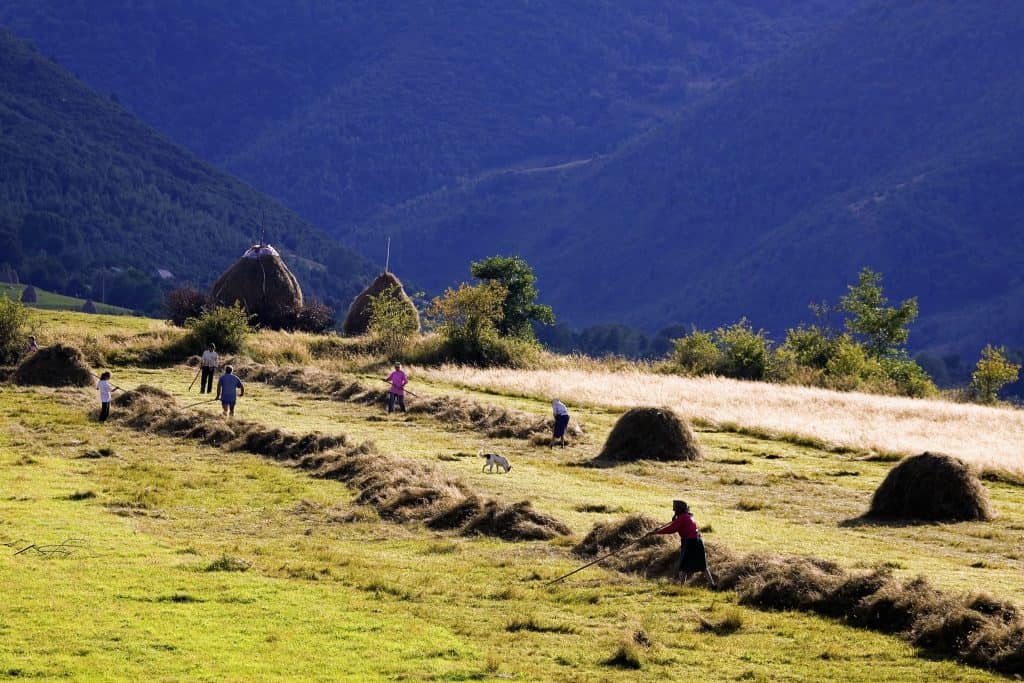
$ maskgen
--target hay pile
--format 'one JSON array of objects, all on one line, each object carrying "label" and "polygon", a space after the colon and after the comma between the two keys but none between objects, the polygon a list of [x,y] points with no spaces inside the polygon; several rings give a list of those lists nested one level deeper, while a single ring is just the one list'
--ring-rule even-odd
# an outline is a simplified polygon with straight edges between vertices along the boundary
[{"label": "hay pile", "polygon": [[[554,420],[528,413],[458,397],[443,396],[437,397],[422,396],[409,403],[408,413],[428,415],[450,427],[482,433],[491,438],[512,438],[527,439],[534,444],[545,444],[549,442]],[[236,373],[244,380],[257,381],[306,393],[327,396],[333,400],[373,405],[383,404],[387,399],[387,388],[381,383],[380,388],[366,386],[357,379],[336,377],[320,371],[299,367],[278,368],[264,365],[253,364],[236,367]],[[566,436],[576,439],[582,438],[583,430],[579,425],[571,424]]]},{"label": "hay pile", "polygon": [[415,320],[416,330],[420,330],[420,320],[418,311],[413,301],[406,293],[400,280],[393,273],[383,272],[374,281],[353,300],[342,326],[343,333],[348,336],[359,336],[367,333],[370,321],[370,298],[380,296],[384,291],[392,290],[397,298],[407,310],[411,318]]},{"label": "hay pile", "polygon": [[24,357],[14,371],[13,378],[15,383],[21,385],[60,387],[73,386],[80,387],[91,386],[93,376],[82,352],[76,347],[60,344],[45,347]]},{"label": "hay pile", "polygon": [[312,433],[296,435],[243,420],[226,421],[214,414],[180,409],[169,394],[153,387],[143,386],[115,398],[113,418],[137,430],[195,439],[209,445],[266,456],[309,472],[312,476],[340,480],[360,493],[355,502],[373,507],[383,518],[398,521],[423,520],[434,528],[458,529],[467,534],[483,534],[511,540],[535,540],[570,534],[568,527],[555,518],[539,513],[527,502],[509,506],[498,501],[480,498],[464,483],[433,464],[379,453],[372,443],[353,444],[347,437]]},{"label": "hay pile", "polygon": [[993,517],[985,490],[975,473],[962,460],[946,455],[926,452],[903,460],[891,470],[874,494],[866,517],[885,520],[954,521],[987,520]]},{"label": "hay pile", "polygon": [[595,459],[596,463],[611,464],[641,460],[684,461],[701,460],[703,456],[698,442],[687,424],[673,410],[666,408],[645,408],[631,408],[616,423],[608,437],[602,450]]},{"label": "hay pile", "polygon": [[284,263],[277,251],[268,245],[254,245],[233,265],[218,278],[211,290],[211,299],[215,304],[227,306],[239,302],[249,314],[256,316],[256,322],[263,327],[281,327],[291,324],[297,311],[304,305],[303,295],[298,281]]},{"label": "hay pile", "polygon": [[[716,590],[734,590],[741,604],[776,610],[801,610],[839,619],[849,625],[903,637],[918,647],[1010,675],[1024,674],[1024,613],[1014,605],[980,593],[951,594],[933,587],[923,577],[901,582],[887,568],[849,572],[835,563],[819,558],[758,553],[739,555],[717,544],[707,544],[709,565],[717,580]],[[677,565],[678,541],[659,535],[605,561],[603,566],[652,578],[673,576]],[[573,552],[582,558],[593,559],[601,554],[624,547],[658,525],[657,521],[635,514],[619,520],[598,523]]]},{"label": "hay pile", "polygon": [[535,510],[529,500],[509,505],[493,500],[485,500],[474,494],[433,516],[426,524],[432,529],[460,529],[464,535],[482,535],[493,536],[512,541],[523,540],[547,540],[559,535],[568,535],[572,532],[565,524],[555,518]]},{"label": "hay pile", "polygon": [[[677,567],[679,543],[676,536],[658,535],[645,538],[629,549],[606,560],[604,566],[624,572],[637,573],[649,578],[674,576]],[[648,516],[636,514],[617,520],[597,523],[582,541],[573,548],[573,553],[585,559],[591,559],[603,554],[621,549],[640,539],[647,533],[663,525]]]}]

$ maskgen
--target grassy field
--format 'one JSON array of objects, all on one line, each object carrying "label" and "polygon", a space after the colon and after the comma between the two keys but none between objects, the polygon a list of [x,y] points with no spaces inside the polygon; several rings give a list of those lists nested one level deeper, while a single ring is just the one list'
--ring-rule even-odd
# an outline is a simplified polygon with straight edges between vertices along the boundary
[{"label": "grassy field", "polygon": [[[28,305],[34,308],[47,310],[80,311],[86,300],[50,292],[36,287],[37,301]],[[27,285],[21,284],[0,283],[0,298],[5,296],[12,300],[21,300],[22,293]],[[133,312],[129,309],[102,303],[95,303],[97,312],[102,314],[123,315],[129,315]]]},{"label": "grassy field", "polygon": [[[574,538],[547,542],[510,542],[445,533],[382,519],[340,482],[319,479],[267,459],[92,421],[96,391],[0,387],[0,576],[5,605],[0,614],[0,676],[225,680],[764,680],[996,680],[995,674],[917,653],[907,642],[800,613],[763,611],[738,605],[733,595],[622,575],[594,567],[550,588],[542,584],[582,563],[569,550],[596,522],[636,511],[665,519],[669,499],[689,499],[708,539],[739,551],[764,549],[825,557],[852,568],[888,563],[901,576],[923,575],[948,591],[979,589],[1024,604],[1024,487],[985,482],[998,517],[991,522],[903,527],[842,524],[860,514],[890,465],[775,439],[704,427],[698,432],[707,460],[689,464],[643,462],[608,470],[579,466],[595,454],[622,408],[592,402],[572,407],[587,436],[565,451],[533,447],[521,439],[487,439],[422,415],[384,416],[380,408],[252,383],[238,405],[239,416],[298,434],[314,431],[373,441],[380,452],[431,462],[458,476],[475,491],[509,501],[527,500],[570,525]],[[174,337],[160,322],[41,312],[34,321],[44,338],[91,339],[96,348],[117,352]],[[434,373],[412,376],[417,394],[452,395],[546,415],[548,405],[543,390],[512,396],[470,387],[466,379]],[[152,368],[113,366],[115,384],[129,388],[142,383],[161,386],[184,405],[201,399],[187,389],[195,370],[186,366]],[[475,453],[479,446],[507,454],[515,466],[508,476],[482,474]],[[701,628],[701,619],[736,623],[736,631],[722,636]],[[19,549],[60,543],[77,538],[65,555]],[[266,336],[270,339],[301,346],[308,338]]]},{"label": "grassy field", "polygon": [[478,390],[539,398],[560,396],[565,400],[620,410],[639,405],[668,406],[686,417],[717,423],[721,427],[738,428],[784,436],[818,440],[827,445],[883,453],[913,454],[929,450],[947,452],[975,464],[1024,472],[1024,411],[945,401],[886,396],[710,377],[695,378],[657,375],[635,371],[603,372],[581,372],[576,369],[526,371],[490,370],[456,367],[428,371],[428,377]]}]

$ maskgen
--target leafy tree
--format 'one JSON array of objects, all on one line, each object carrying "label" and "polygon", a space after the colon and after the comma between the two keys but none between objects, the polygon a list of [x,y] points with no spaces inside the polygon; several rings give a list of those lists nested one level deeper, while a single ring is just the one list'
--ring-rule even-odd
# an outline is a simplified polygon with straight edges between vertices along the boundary
[{"label": "leafy tree", "polygon": [[971,388],[974,395],[979,402],[987,404],[993,404],[998,402],[998,392],[1003,386],[1014,382],[1018,379],[1021,366],[1010,361],[1006,357],[1006,351],[1004,347],[995,348],[990,345],[986,345],[971,377]]},{"label": "leafy tree", "polygon": [[502,319],[496,323],[499,334],[532,341],[534,337],[531,321],[536,321],[548,325],[554,324],[555,319],[551,307],[535,303],[539,293],[535,286],[536,278],[532,270],[523,258],[516,256],[510,257],[494,256],[471,264],[471,272],[473,276],[486,282],[492,282],[500,284],[506,292],[502,307]]},{"label": "leafy tree", "polygon": [[295,313],[294,329],[319,334],[325,333],[335,325],[332,308],[323,303],[315,300],[307,303],[298,309]]},{"label": "leafy tree", "polygon": [[902,349],[908,338],[909,332],[908,327],[918,315],[917,297],[905,300],[896,307],[890,307],[881,287],[882,274],[866,267],[859,272],[858,285],[849,285],[847,294],[841,299],[839,309],[847,314],[846,329],[862,343],[870,355],[877,358],[893,354]]},{"label": "leafy tree", "polygon": [[6,295],[0,298],[0,363],[9,364],[16,362],[24,348],[26,335],[26,326],[28,319],[28,311],[22,303],[10,300]]},{"label": "leafy tree", "polygon": [[402,300],[398,287],[393,285],[384,289],[378,294],[369,296],[369,317],[368,332],[375,345],[385,354],[391,357],[397,357],[404,351],[415,334],[418,326],[414,314],[407,302]]},{"label": "leafy tree", "polygon": [[163,309],[170,322],[181,328],[189,318],[197,318],[211,304],[207,295],[191,287],[181,287],[167,293],[164,300]]}]

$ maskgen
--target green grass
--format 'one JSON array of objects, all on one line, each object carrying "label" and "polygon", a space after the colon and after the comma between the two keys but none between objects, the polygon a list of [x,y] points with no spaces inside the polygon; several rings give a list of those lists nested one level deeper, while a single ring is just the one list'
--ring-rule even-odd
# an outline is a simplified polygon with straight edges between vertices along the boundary
[{"label": "green grass", "polygon": [[[37,301],[26,305],[35,308],[47,310],[74,311],[80,311],[87,300],[46,291],[36,286]],[[25,284],[18,284],[0,283],[0,298],[6,295],[9,299],[20,301],[22,293],[26,286]],[[132,315],[132,310],[103,303],[95,303],[97,313],[112,315]]]},{"label": "green grass", "polygon": [[[595,566],[551,588],[542,584],[580,565],[565,543],[512,543],[432,532],[417,524],[395,525],[355,502],[348,488],[255,456],[231,453],[88,420],[95,392],[35,390],[0,387],[0,577],[6,607],[0,614],[0,675],[63,677],[251,680],[279,678],[363,680],[685,680],[996,680],[995,676],[951,662],[919,657],[905,642],[803,614],[765,612],[736,605],[732,596],[618,575]],[[1017,485],[985,482],[1000,516],[993,522],[915,527],[844,526],[842,522],[860,514],[890,465],[734,432],[699,432],[708,460],[691,464],[642,463],[604,470],[576,466],[595,454],[617,415],[599,410],[577,410],[590,435],[585,443],[555,452],[511,439],[486,440],[466,432],[451,432],[425,415],[372,420],[380,410],[252,384],[238,406],[238,415],[296,432],[346,433],[357,440],[373,440],[381,451],[436,463],[483,493],[511,501],[526,499],[569,524],[578,540],[595,522],[633,511],[667,519],[668,500],[685,495],[711,540],[738,550],[769,550],[823,556],[854,568],[887,561],[900,576],[925,575],[947,589],[977,588],[1023,603],[1024,494]],[[160,384],[185,403],[193,370],[115,367],[119,385]],[[438,459],[438,453],[471,453],[485,442],[514,461],[512,475],[483,475],[475,458]],[[139,334],[146,327],[95,327],[92,316],[63,314],[62,329],[98,337]],[[547,405],[435,385],[420,387],[424,393],[458,393],[541,413]],[[30,544],[56,544],[81,538],[81,548],[65,556],[13,552]],[[834,476],[854,467],[860,476]]]}]

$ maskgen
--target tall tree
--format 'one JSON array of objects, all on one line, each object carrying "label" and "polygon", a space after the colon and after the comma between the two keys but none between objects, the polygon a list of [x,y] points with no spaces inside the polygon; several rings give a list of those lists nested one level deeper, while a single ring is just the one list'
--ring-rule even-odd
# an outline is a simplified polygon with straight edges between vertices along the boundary
[{"label": "tall tree", "polygon": [[887,306],[888,301],[882,289],[882,274],[865,267],[859,273],[857,285],[849,285],[847,294],[841,298],[839,309],[849,316],[846,320],[846,329],[857,338],[871,355],[877,358],[898,353],[907,341],[909,334],[908,326],[918,316],[918,306],[916,297],[902,301],[897,307]]},{"label": "tall tree", "polygon": [[498,323],[498,332],[503,336],[509,336],[533,341],[534,335],[531,325],[532,320],[548,325],[554,324],[555,318],[551,307],[536,303],[538,292],[535,286],[536,278],[532,269],[522,257],[493,256],[471,264],[471,272],[473,276],[486,282],[500,284],[507,291],[502,306],[504,317]]}]

